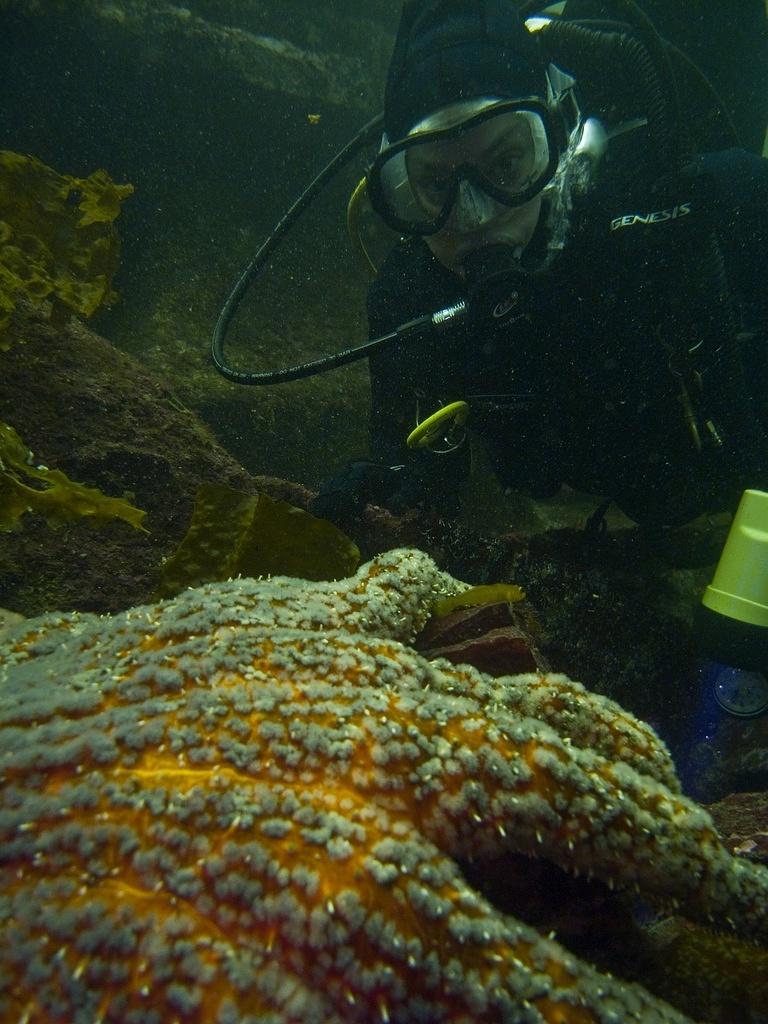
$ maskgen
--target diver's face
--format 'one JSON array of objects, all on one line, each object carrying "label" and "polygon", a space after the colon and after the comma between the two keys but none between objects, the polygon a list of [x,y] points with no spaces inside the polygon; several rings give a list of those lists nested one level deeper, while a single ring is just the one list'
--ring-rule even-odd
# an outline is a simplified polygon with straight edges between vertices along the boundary
[{"label": "diver's face", "polygon": [[529,124],[524,117],[491,119],[474,127],[465,134],[432,145],[416,146],[408,156],[408,178],[420,204],[427,213],[436,217],[445,201],[447,191],[454,188],[458,176],[459,184],[455,202],[446,223],[439,231],[425,238],[435,257],[452,271],[463,274],[461,263],[468,253],[487,244],[502,242],[521,252],[528,244],[535,230],[541,210],[541,196],[537,195],[521,206],[510,207],[494,200],[475,182],[462,178],[461,173],[463,167],[474,168],[497,187],[508,193],[522,192],[530,182],[534,172],[534,144]]},{"label": "diver's face", "polygon": [[508,245],[519,255],[529,243],[534,234],[541,210],[542,196],[538,195],[521,207],[509,208],[488,199],[498,209],[495,216],[473,230],[452,228],[451,217],[444,227],[425,239],[431,251],[442,264],[460,276],[464,277],[463,261],[468,254],[488,244],[501,243]]}]

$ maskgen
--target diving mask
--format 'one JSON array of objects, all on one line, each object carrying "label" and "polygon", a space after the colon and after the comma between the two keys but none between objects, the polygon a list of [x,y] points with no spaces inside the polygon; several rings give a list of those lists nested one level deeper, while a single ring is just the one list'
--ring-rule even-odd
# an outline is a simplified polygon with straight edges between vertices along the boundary
[{"label": "diving mask", "polygon": [[373,207],[388,225],[401,233],[421,235],[433,234],[446,224],[458,201],[464,203],[468,194],[483,195],[507,208],[521,206],[539,194],[551,180],[558,166],[559,150],[555,126],[549,108],[539,100],[484,100],[459,103],[419,122],[402,141],[391,144],[385,138],[377,158],[368,173],[368,192]]}]

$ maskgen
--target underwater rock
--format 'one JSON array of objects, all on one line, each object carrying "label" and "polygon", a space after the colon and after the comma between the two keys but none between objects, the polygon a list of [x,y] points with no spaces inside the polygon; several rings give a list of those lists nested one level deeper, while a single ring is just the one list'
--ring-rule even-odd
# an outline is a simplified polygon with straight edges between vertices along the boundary
[{"label": "underwater rock", "polygon": [[538,649],[534,635],[536,624],[530,612],[519,606],[505,602],[476,607],[462,608],[443,616],[433,618],[417,639],[416,648],[428,658],[444,657],[451,662],[469,664],[493,676],[549,670],[549,666]]},{"label": "underwater rock", "polygon": [[[15,427],[40,460],[83,483],[129,499],[148,513],[143,521],[148,533],[139,533],[126,524],[114,522],[97,529],[83,520],[51,529],[42,518],[27,514],[21,531],[0,535],[0,604],[29,615],[51,609],[116,610],[149,598],[158,583],[161,560],[178,544],[188,525],[197,486],[204,481],[228,484],[247,492],[262,491],[284,497],[286,489],[279,483],[255,479],[230,457],[192,412],[182,407],[172,392],[137,363],[73,318],[64,324],[52,324],[44,310],[27,306],[16,314],[18,332],[26,341],[0,353],[0,418]],[[304,492],[288,488],[295,499]]]},{"label": "underwater rock", "polygon": [[707,738],[702,738],[694,748],[691,757],[695,769],[690,790],[697,799],[708,802],[720,800],[730,793],[746,793],[753,791],[768,790],[768,715],[751,718],[742,718],[724,714]]},{"label": "underwater rock", "polygon": [[69,29],[74,21],[98,36],[103,44],[129,48],[148,61],[172,60],[189,73],[210,74],[211,68],[262,89],[313,101],[370,110],[379,102],[377,74],[392,43],[370,18],[361,19],[367,31],[353,36],[367,51],[354,58],[338,51],[339,18],[326,18],[326,33],[322,43],[331,48],[327,51],[295,42],[290,36],[302,21],[283,9],[277,22],[266,4],[241,5],[238,12],[232,4],[197,4],[192,0],[183,5],[154,0],[118,0],[109,4],[98,0],[52,0],[44,5],[35,0],[0,0],[0,10],[53,22],[60,21]]},{"label": "underwater rock", "polygon": [[[289,204],[330,157],[378,111],[397,10],[342,1],[331,10],[302,1],[202,0],[178,4],[139,0],[122,2],[0,0],[0,63],[14,71],[6,77],[4,95],[5,145],[34,154],[70,174],[101,165],[136,187],[121,217],[122,262],[117,283],[122,300],[98,320],[100,332],[166,380],[185,404],[207,422],[230,453],[251,472],[304,480],[316,486],[327,472],[329,451],[342,462],[364,447],[368,381],[363,364],[314,379],[270,389],[237,388],[211,370],[206,343],[226,292]],[[348,247],[343,213],[354,181],[349,173],[302,220],[233,325],[233,356],[259,370],[318,356],[364,336],[365,278]]]},{"label": "underwater rock", "polygon": [[574,529],[552,530],[526,538],[523,545],[511,550],[507,564],[497,566],[498,578],[514,580],[523,587],[547,636],[541,651],[555,669],[577,678],[590,678],[594,686],[645,719],[657,723],[663,715],[665,737],[670,741],[687,732],[694,694],[690,680],[696,659],[690,643],[690,619],[712,570],[677,570],[654,556],[640,530],[631,526],[596,537]]},{"label": "underwater rock", "polygon": [[735,854],[757,862],[768,864],[768,791],[734,793],[730,794],[720,801],[707,806],[726,847]]},{"label": "underwater rock", "polygon": [[655,923],[648,927],[645,947],[637,952],[642,961],[641,977],[652,989],[682,1009],[697,1021],[705,1021],[709,1024],[765,1024],[768,1019],[768,950],[730,935],[717,934],[705,927],[675,916]]}]

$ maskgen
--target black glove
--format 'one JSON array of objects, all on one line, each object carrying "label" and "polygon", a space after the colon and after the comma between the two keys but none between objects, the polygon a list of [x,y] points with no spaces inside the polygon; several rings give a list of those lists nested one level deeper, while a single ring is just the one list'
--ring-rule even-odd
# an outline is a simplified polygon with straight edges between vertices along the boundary
[{"label": "black glove", "polygon": [[348,465],[341,471],[323,483],[317,496],[310,504],[309,509],[313,515],[327,519],[342,527],[359,518],[366,504],[371,503],[385,505],[394,511],[400,511],[418,501],[417,489],[411,482],[404,466],[386,466],[370,461],[356,461]]}]

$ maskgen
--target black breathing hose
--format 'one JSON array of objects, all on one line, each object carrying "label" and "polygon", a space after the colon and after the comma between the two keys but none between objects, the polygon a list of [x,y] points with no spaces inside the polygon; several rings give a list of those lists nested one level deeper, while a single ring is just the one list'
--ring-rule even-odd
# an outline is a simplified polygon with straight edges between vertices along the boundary
[{"label": "black breathing hose", "polygon": [[383,125],[383,113],[368,122],[340,152],[325,166],[284,215],[247,265],[224,303],[214,328],[211,343],[211,357],[218,372],[231,381],[246,385],[263,385],[305,377],[364,357],[371,346],[371,342],[322,359],[277,371],[259,372],[239,371],[226,362],[224,347],[227,330],[246,291],[261,272],[272,254],[285,235],[329,180],[364,147],[377,139]]},{"label": "black breathing hose", "polygon": [[[711,143],[711,149],[721,149],[725,145],[741,148],[743,144],[728,107],[711,81],[696,62],[683,50],[667,39],[663,39],[664,46],[673,62],[676,80],[679,73],[685,76],[687,84],[698,89],[701,97],[712,105],[708,115],[722,119],[724,130],[723,135],[727,137]],[[585,28],[597,30],[604,33],[609,32],[627,33],[630,27],[627,23],[605,18],[579,18],[568,22]]]},{"label": "black breathing hose", "polygon": [[[594,50],[607,47],[613,48],[615,54],[630,61],[640,76],[640,81],[652,106],[649,110],[649,122],[653,118],[655,127],[662,129],[663,159],[667,161],[667,169],[679,168],[689,154],[688,134],[683,116],[677,83],[666,44],[648,17],[634,0],[614,0],[615,5],[622,9],[631,31],[636,32],[639,38],[623,32],[593,32],[589,35],[583,33],[592,31],[573,22],[554,16],[540,31],[543,38],[557,39],[558,46],[574,45],[570,55],[578,62],[580,46]],[[519,7],[520,17],[525,19],[540,9],[541,0],[526,0]],[[558,51],[557,59],[565,63],[562,52]],[[613,69],[624,66],[620,63],[612,65]]]},{"label": "black breathing hose", "polygon": [[620,69],[641,89],[641,100],[657,150],[655,156],[658,166],[668,169],[679,164],[680,156],[677,151],[679,137],[671,116],[654,63],[645,45],[629,34],[614,31],[608,32],[588,28],[579,24],[553,19],[539,31],[545,50],[557,56],[557,61],[578,78],[579,69],[597,50],[611,68]]}]

